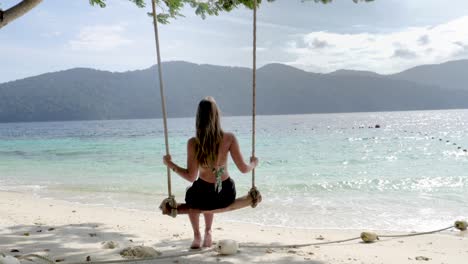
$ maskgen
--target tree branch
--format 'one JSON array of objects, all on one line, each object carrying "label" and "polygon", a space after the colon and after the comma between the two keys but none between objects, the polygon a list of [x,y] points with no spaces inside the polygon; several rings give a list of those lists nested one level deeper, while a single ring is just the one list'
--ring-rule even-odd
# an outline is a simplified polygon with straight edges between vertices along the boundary
[{"label": "tree branch", "polygon": [[42,2],[42,0],[24,0],[22,1],[16,5],[4,11],[0,11],[0,29],[2,28],[9,23],[22,16]]},{"label": "tree branch", "polygon": [[[228,12],[240,6],[244,6],[248,8],[253,8],[254,0],[207,0],[203,1],[197,0],[156,0],[156,3],[162,7],[164,6],[167,8],[167,12],[159,13],[157,18],[159,22],[165,24],[169,23],[169,19],[184,16],[180,13],[186,3],[187,4],[194,8],[196,14],[204,18],[208,15],[217,15],[223,11]],[[44,0],[23,0],[18,4],[5,11],[0,10],[0,29],[12,21],[24,15],[43,1]],[[89,0],[90,5],[97,5],[101,7],[106,7],[106,0]],[[145,0],[129,0],[139,7],[145,7]],[[301,0],[301,2],[313,1],[317,3],[324,3],[324,4],[332,2],[334,0]],[[361,2],[371,2],[375,0],[351,0],[356,3]],[[258,5],[262,4],[262,0],[257,0]],[[269,2],[273,2],[276,0],[263,0]]]}]

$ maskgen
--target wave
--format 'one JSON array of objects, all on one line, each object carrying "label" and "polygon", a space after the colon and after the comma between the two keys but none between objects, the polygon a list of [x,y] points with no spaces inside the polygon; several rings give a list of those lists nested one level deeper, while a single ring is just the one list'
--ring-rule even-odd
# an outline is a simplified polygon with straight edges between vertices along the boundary
[{"label": "wave", "polygon": [[27,156],[28,154],[28,152],[16,150],[11,150],[13,151],[0,151],[0,156]]},{"label": "wave", "polygon": [[276,191],[287,192],[301,191],[304,192],[334,192],[338,193],[341,191],[358,191],[377,192],[402,191],[436,192],[450,190],[458,191],[468,190],[468,176],[452,176],[450,177],[418,177],[412,178],[410,177],[394,179],[375,178],[371,179],[367,178],[335,181],[325,180],[318,182],[311,183],[297,182],[289,184],[287,182],[283,182],[276,184],[267,183],[268,190],[272,192]]}]

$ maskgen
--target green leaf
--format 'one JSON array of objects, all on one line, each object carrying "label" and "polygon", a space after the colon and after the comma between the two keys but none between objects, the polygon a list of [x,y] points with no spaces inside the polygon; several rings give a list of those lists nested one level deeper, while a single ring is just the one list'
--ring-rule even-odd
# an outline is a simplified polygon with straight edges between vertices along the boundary
[{"label": "green leaf", "polygon": [[[179,12],[187,5],[194,9],[195,13],[199,16],[204,19],[208,16],[219,15],[220,12],[229,12],[242,6],[251,9],[254,7],[254,0],[155,0],[158,7],[162,8],[162,12],[158,13],[157,18],[159,23],[168,24],[171,19],[184,16]],[[106,6],[105,0],[90,0],[90,5],[97,5],[103,8]],[[130,1],[140,8],[145,7],[145,0],[128,0]],[[302,2],[314,1],[316,3],[321,3],[325,4],[330,3],[334,0],[299,0]],[[371,2],[375,0],[351,0],[356,3],[361,2]],[[261,4],[263,0],[258,0],[257,5]],[[267,2],[273,2],[276,0],[267,0]],[[153,15],[150,12],[149,15]]]}]

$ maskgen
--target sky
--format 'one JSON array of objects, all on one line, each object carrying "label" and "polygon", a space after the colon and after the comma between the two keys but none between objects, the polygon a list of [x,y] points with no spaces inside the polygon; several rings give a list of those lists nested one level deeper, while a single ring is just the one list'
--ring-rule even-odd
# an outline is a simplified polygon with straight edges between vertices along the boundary
[{"label": "sky", "polygon": [[[395,73],[418,65],[440,63],[452,60],[468,59],[468,0],[376,0],[371,3],[354,4],[352,0],[337,0],[327,5],[297,0],[277,0],[272,3],[263,3],[258,12],[258,67],[271,63],[282,63],[308,71],[326,73],[341,69],[365,70],[385,74]],[[151,8],[149,0],[146,8],[139,8],[127,0],[108,0],[108,6],[104,8],[90,6],[88,0],[61,1],[57,0],[46,0],[30,12],[0,30],[0,83],[45,73],[79,67],[85,67],[113,71],[127,71],[147,68],[156,63],[154,36],[151,18],[147,14]],[[252,11],[244,8],[203,19],[195,15],[193,10],[188,7],[182,11],[185,16],[160,27],[162,61],[182,60],[200,64],[252,67]],[[20,0],[0,0],[0,8],[6,9]]]}]

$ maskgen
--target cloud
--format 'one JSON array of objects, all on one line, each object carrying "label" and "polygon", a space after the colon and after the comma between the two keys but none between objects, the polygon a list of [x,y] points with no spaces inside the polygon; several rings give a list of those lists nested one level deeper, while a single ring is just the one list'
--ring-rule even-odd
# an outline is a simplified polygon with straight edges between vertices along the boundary
[{"label": "cloud", "polygon": [[58,31],[50,31],[52,32],[42,33],[41,36],[44,37],[50,38],[54,37],[58,37],[62,35],[62,32]]},{"label": "cloud", "polygon": [[[276,30],[281,30],[293,32],[297,32],[305,29],[303,28],[282,24],[274,23],[257,20],[257,27],[262,28],[266,28]],[[232,24],[252,26],[252,18],[248,17],[238,17],[226,15],[222,16],[218,16],[212,17],[210,19],[218,21],[221,21],[226,22]]]},{"label": "cloud", "polygon": [[311,44],[312,46],[313,47],[318,49],[327,48],[325,47],[330,47],[333,45],[330,45],[327,41],[318,39],[319,38],[317,38],[313,40]]},{"label": "cloud", "polygon": [[391,57],[395,58],[412,59],[417,58],[418,56],[416,53],[406,49],[397,49],[396,51],[395,49],[393,56]]},{"label": "cloud", "polygon": [[430,41],[428,35],[423,35],[418,39],[418,43],[422,46],[429,44]]},{"label": "cloud", "polygon": [[417,65],[442,62],[455,59],[468,58],[466,50],[468,46],[468,15],[442,24],[433,26],[404,28],[398,31],[386,33],[339,33],[319,31],[293,37],[286,44],[283,50],[295,57],[288,64],[307,70],[312,70],[322,72],[328,72],[340,69],[370,70],[382,73],[394,73]]},{"label": "cloud", "polygon": [[76,37],[68,42],[68,47],[73,50],[94,51],[102,51],[115,49],[132,43],[132,41],[124,37],[125,29],[124,25],[98,25],[96,26],[89,26],[82,28]]}]

